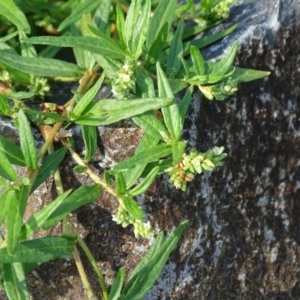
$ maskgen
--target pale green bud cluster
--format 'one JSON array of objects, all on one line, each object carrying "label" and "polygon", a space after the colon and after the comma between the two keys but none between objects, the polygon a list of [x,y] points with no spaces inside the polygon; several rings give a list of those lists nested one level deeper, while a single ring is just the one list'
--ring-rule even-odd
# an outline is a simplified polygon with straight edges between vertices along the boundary
[{"label": "pale green bud cluster", "polygon": [[195,173],[199,174],[213,170],[216,167],[222,165],[222,160],[228,155],[224,151],[224,147],[215,147],[209,150],[205,153],[201,153],[194,149],[191,150],[190,154],[184,153],[181,162],[167,169],[166,171],[169,172],[170,178],[170,182],[174,182],[173,183],[176,189],[180,189],[185,192],[187,187],[187,182],[192,181],[195,175]]},{"label": "pale green bud cluster", "polygon": [[50,87],[46,78],[38,77],[33,76],[31,79],[31,82],[29,86],[30,91],[34,92],[35,94],[43,97],[47,95],[49,93],[50,89]]},{"label": "pale green bud cluster", "polygon": [[116,78],[113,82],[112,87],[112,92],[115,98],[120,99],[128,98],[127,97],[130,89],[134,88],[135,84],[135,79],[134,72],[136,68],[136,62],[132,59],[128,57],[125,59],[125,63],[122,67],[117,73]]},{"label": "pale green bud cluster", "polygon": [[126,227],[131,224],[134,226],[134,231],[135,237],[139,237],[140,236],[144,238],[150,238],[153,234],[154,233],[149,221],[144,223],[142,220],[133,218],[128,212],[122,205],[120,205],[116,214],[112,215],[112,219],[118,224],[125,228]]},{"label": "pale green bud cluster", "polygon": [[202,8],[200,16],[204,19],[206,20],[215,21],[222,20],[228,18],[230,10],[230,6],[236,2],[236,0],[223,0],[219,1],[214,1],[212,6],[208,8]]},{"label": "pale green bud cluster", "polygon": [[232,80],[230,76],[227,81],[219,83],[214,85],[204,86],[199,85],[200,90],[204,95],[207,99],[212,100],[214,99],[223,101],[224,100],[229,96],[236,92],[238,90],[237,86],[237,82]]}]

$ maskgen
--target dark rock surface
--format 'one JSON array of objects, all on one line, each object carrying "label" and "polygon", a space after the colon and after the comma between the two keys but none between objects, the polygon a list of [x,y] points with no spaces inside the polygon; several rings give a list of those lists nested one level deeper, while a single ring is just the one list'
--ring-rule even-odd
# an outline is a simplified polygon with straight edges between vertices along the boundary
[{"label": "dark rock surface", "polygon": [[[228,299],[300,299],[300,101],[300,1],[268,0],[242,0],[233,7],[229,20],[218,29],[240,22],[237,31],[216,45],[204,51],[206,58],[218,58],[236,40],[240,40],[240,49],[236,63],[241,67],[272,71],[268,78],[241,85],[238,92],[224,102],[205,100],[196,92],[185,126],[185,139],[190,141],[189,146],[204,151],[215,146],[224,146],[228,155],[224,165],[212,173],[200,176],[190,184],[186,194],[176,190],[165,179],[157,181],[146,196],[140,199],[154,228],[169,232],[183,220],[188,219],[190,223],[179,246],[175,251],[157,283],[145,300]],[[96,203],[81,208],[73,214],[73,218],[110,284],[118,267],[124,266],[129,273],[147,249],[149,243],[143,239],[135,240],[131,229],[122,229],[111,220],[111,214],[116,208],[115,201],[105,194]],[[42,265],[27,276],[33,300],[86,299],[75,265],[71,260],[57,260]],[[108,128],[100,131],[106,164],[121,159],[128,146],[137,144],[141,133],[133,129]],[[31,199],[28,215],[38,210],[55,196],[53,184],[49,179]],[[62,167],[65,189],[89,183],[90,179],[83,176],[73,176],[71,170],[74,165],[67,159]],[[99,285],[93,272],[85,262],[94,290],[99,291]],[[8,122],[0,128],[2,134],[9,136],[14,134]],[[100,172],[104,162],[100,159],[92,164],[95,171]],[[53,234],[60,228],[53,228]]]}]

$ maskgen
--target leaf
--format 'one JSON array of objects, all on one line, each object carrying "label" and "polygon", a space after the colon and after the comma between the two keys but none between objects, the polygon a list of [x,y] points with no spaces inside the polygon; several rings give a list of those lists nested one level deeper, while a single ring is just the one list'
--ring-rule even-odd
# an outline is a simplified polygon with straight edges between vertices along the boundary
[{"label": "leaf", "polygon": [[149,148],[137,153],[133,156],[132,157],[121,162],[114,166],[114,170],[116,171],[118,170],[122,170],[135,167],[137,165],[143,165],[152,162],[169,155],[170,153],[171,155],[172,150],[171,146],[170,146],[166,144],[160,144]]},{"label": "leaf", "polygon": [[19,244],[16,252],[12,255],[8,254],[7,248],[0,249],[0,259],[1,263],[12,263],[16,262],[25,263],[40,263],[48,261],[57,258],[61,258],[66,257],[70,255],[74,248],[74,238],[64,237],[54,236],[56,237],[46,237],[38,239],[26,241]]},{"label": "leaf", "polygon": [[88,13],[92,11],[98,7],[102,1],[103,0],[87,0],[82,3],[78,5],[76,5],[74,10],[72,11],[71,15],[64,19],[64,21],[59,25],[58,30],[58,31],[62,31],[66,28],[73,24],[81,18],[83,14]]},{"label": "leaf", "polygon": [[192,84],[186,92],[183,98],[179,104],[178,106],[181,120],[183,126],[185,120],[188,109],[192,99],[192,94],[194,86],[193,88]]},{"label": "leaf", "polygon": [[84,112],[82,116],[73,121],[76,123],[83,125],[90,125],[97,126],[110,124],[128,118],[144,113],[146,111],[158,109],[171,103],[172,103],[173,99],[167,98],[149,98],[147,99],[121,100],[104,99],[99,101],[90,103]]},{"label": "leaf", "polygon": [[26,99],[31,98],[35,96],[35,92],[11,92],[7,95],[11,98],[16,99]]},{"label": "leaf", "polygon": [[190,51],[191,56],[194,67],[197,75],[205,75],[205,63],[203,58],[200,52],[195,46],[191,46]]},{"label": "leaf", "polygon": [[54,59],[45,58],[37,57],[23,57],[18,55],[5,53],[2,51],[0,51],[0,63],[3,63],[15,69],[26,73],[31,74],[38,76],[53,77],[77,77],[84,72],[77,66],[77,65]]},{"label": "leaf", "polygon": [[26,33],[30,33],[30,26],[24,14],[15,4],[13,0],[6,0],[4,1],[0,1],[0,14],[4,16],[6,18],[18,28],[18,30],[22,30],[26,32]]},{"label": "leaf", "polygon": [[178,164],[180,162],[185,151],[186,145],[186,141],[180,141],[177,145],[173,145],[172,148],[172,152],[173,162],[172,160],[173,165]]},{"label": "leaf", "polygon": [[6,224],[7,236],[7,250],[10,255],[13,255],[17,250],[20,240],[21,226],[23,221],[23,217],[26,208],[28,196],[28,186],[23,184],[19,190],[14,190],[14,193],[10,193],[10,199],[5,199],[10,202],[9,208],[7,212]]},{"label": "leaf", "polygon": [[123,175],[122,172],[117,172],[116,176],[115,174],[116,182],[116,194],[120,196],[125,194],[126,192],[126,183]]},{"label": "leaf", "polygon": [[1,160],[0,169],[0,175],[10,181],[14,181],[17,180],[18,177],[12,165],[7,156],[5,152],[0,151],[0,162]]},{"label": "leaf", "polygon": [[95,200],[101,195],[102,189],[100,186],[95,184],[91,186],[83,186],[74,191],[69,197],[67,197],[61,205],[57,207],[57,209],[51,213],[49,217],[44,222],[41,226],[42,229],[45,230],[57,224],[61,220],[68,214],[74,210],[85,204],[89,203]]},{"label": "leaf", "polygon": [[106,57],[118,59],[124,59],[125,55],[125,52],[118,43],[103,34],[102,33],[101,37],[63,37],[65,36],[57,37],[51,37],[45,36],[35,37],[24,40],[26,42],[36,44],[43,44],[62,47],[68,47],[81,48],[96,54],[99,54]]},{"label": "leaf", "polygon": [[138,206],[137,202],[134,200],[128,197],[123,196],[122,198],[123,204],[128,213],[135,219],[141,219],[144,215],[144,213],[140,206]]},{"label": "leaf", "polygon": [[36,169],[37,168],[38,160],[38,154],[37,149],[35,145],[34,138],[27,118],[25,114],[22,109],[20,109],[18,115],[19,128],[20,138],[20,143],[21,147],[24,157],[25,162],[28,167],[32,169]]},{"label": "leaf", "polygon": [[15,262],[16,263],[7,264],[3,264],[3,279],[6,293],[9,299],[20,300],[29,300],[30,298],[28,288],[26,283],[26,279],[25,272],[21,263]]},{"label": "leaf", "polygon": [[122,266],[122,268],[120,268],[114,281],[109,294],[108,299],[109,300],[118,300],[119,296],[121,292],[121,290],[123,286],[125,278],[125,270]]},{"label": "leaf", "polygon": [[[177,141],[179,140],[182,133],[182,125],[181,121],[178,107],[176,103],[174,103],[161,109],[164,117],[164,121],[167,128],[171,136],[172,140]],[[158,85],[159,97],[163,97],[174,98],[174,96],[167,79],[164,73],[161,68],[159,63],[157,63],[157,69]]]},{"label": "leaf", "polygon": [[153,43],[156,39],[162,27],[166,24],[167,24],[167,32],[169,32],[171,25],[173,21],[175,11],[177,3],[177,0],[161,0],[158,5],[150,22],[149,27],[147,39],[147,45],[148,49],[151,48],[151,47]]},{"label": "leaf", "polygon": [[2,191],[0,199],[0,225],[1,225],[6,217],[7,217],[8,211],[10,208],[10,203],[11,199],[15,196],[14,193],[15,193],[13,189],[9,189],[4,191]]},{"label": "leaf", "polygon": [[126,41],[125,26],[125,20],[123,12],[120,6],[118,5],[116,5],[116,20],[117,30],[120,42],[123,47],[126,45]]},{"label": "leaf", "polygon": [[247,82],[262,78],[263,77],[267,76],[271,73],[268,71],[261,71],[257,70],[247,69],[242,68],[234,67],[235,69],[233,74],[232,75],[232,79],[237,81],[240,82]]},{"label": "leaf", "polygon": [[141,14],[140,14],[136,24],[134,24],[133,33],[132,35],[131,46],[132,51],[136,60],[139,58],[142,53],[144,43],[145,43],[147,36],[149,22],[150,18],[151,8],[151,0],[145,0],[143,7],[141,9]]},{"label": "leaf", "polygon": [[132,0],[127,13],[125,24],[125,30],[126,44],[129,50],[132,51],[132,47],[131,47],[134,29],[136,25],[139,15],[141,3],[141,0]]},{"label": "leaf", "polygon": [[97,94],[102,84],[105,77],[105,76],[104,72],[101,76],[93,86],[82,96],[80,100],[76,105],[73,111],[73,113],[79,116],[81,115],[88,105],[94,98]]},{"label": "leaf", "polygon": [[175,33],[174,38],[171,43],[170,50],[168,55],[166,73],[169,78],[174,78],[177,74],[181,67],[182,63],[181,59],[183,54],[182,41],[182,36],[184,28],[184,23],[182,19],[181,19],[179,23]]},{"label": "leaf", "polygon": [[30,238],[35,231],[42,226],[44,222],[48,219],[51,214],[55,212],[58,209],[65,199],[71,193],[71,189],[62,194],[58,196],[58,197],[29,218],[29,220],[22,226],[21,230],[20,239],[23,240]]},{"label": "leaf", "polygon": [[109,25],[109,19],[111,11],[111,0],[107,0],[103,1],[100,1],[100,3],[96,10],[94,15],[93,20],[96,26],[101,32],[105,32],[107,29]]},{"label": "leaf", "polygon": [[159,276],[165,264],[168,259],[170,254],[175,248],[184,230],[189,223],[186,221],[180,224],[170,235],[165,242],[161,243],[162,237],[160,235],[157,243],[154,243],[154,248],[152,245],[150,255],[146,255],[142,260],[137,266],[138,270],[137,272],[134,270],[123,290],[118,300],[132,300],[130,299],[140,300],[144,298],[144,297],[153,285]]},{"label": "leaf", "polygon": [[85,146],[85,152],[84,161],[88,162],[89,161],[93,158],[97,149],[97,129],[95,126],[83,125],[82,124],[81,128]]},{"label": "leaf", "polygon": [[36,57],[37,55],[35,48],[34,49],[33,45],[28,45],[28,44],[23,42],[23,39],[27,38],[27,36],[25,32],[21,30],[20,32],[19,30],[19,36],[21,52],[21,56],[24,57]]},{"label": "leaf", "polygon": [[151,77],[151,74],[143,68],[139,67],[136,71],[135,74],[136,78],[136,82],[138,90],[143,98],[154,98],[155,96],[155,92],[153,80]]},{"label": "leaf", "polygon": [[9,106],[8,101],[9,101],[7,97],[0,93],[0,114],[7,116],[10,116],[13,112],[12,108]]},{"label": "leaf", "polygon": [[66,152],[66,148],[59,148],[61,149],[55,151],[49,155],[44,158],[42,162],[42,166],[40,168],[37,176],[32,186],[30,193],[32,193],[35,189],[39,187],[39,185],[46,181],[48,177],[49,177],[55,173],[55,172],[58,168],[64,157]]},{"label": "leaf", "polygon": [[156,177],[159,171],[159,167],[156,167],[152,169],[144,180],[134,188],[133,189],[129,191],[129,194],[134,197],[145,192],[149,187],[152,183]]}]

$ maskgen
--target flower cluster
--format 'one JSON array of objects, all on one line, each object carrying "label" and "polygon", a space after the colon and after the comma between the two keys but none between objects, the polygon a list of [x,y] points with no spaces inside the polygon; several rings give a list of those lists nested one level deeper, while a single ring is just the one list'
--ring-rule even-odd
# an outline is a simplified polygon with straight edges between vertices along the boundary
[{"label": "flower cluster", "polygon": [[224,147],[215,147],[209,150],[205,153],[201,153],[194,149],[193,149],[188,156],[185,152],[183,155],[181,162],[171,167],[166,170],[170,176],[170,182],[172,182],[177,189],[181,189],[182,191],[186,191],[187,186],[187,182],[192,181],[196,173],[201,174],[201,173],[213,170],[216,167],[222,165],[222,160],[228,155],[224,151]]},{"label": "flower cluster", "polygon": [[129,57],[127,57],[124,64],[121,69],[117,72],[116,77],[112,84],[112,91],[115,98],[119,99],[123,99],[127,97],[130,89],[134,88],[135,84],[135,79],[134,72],[136,68],[136,62],[132,59]]},{"label": "flower cluster", "polygon": [[150,225],[149,221],[144,223],[142,220],[133,218],[123,206],[124,205],[120,205],[116,214],[112,215],[112,219],[118,224],[125,228],[126,227],[131,224],[134,226],[134,231],[135,237],[139,237],[140,236],[144,238],[150,238],[153,234],[153,230]]},{"label": "flower cluster", "polygon": [[214,99],[223,101],[224,100],[229,96],[236,92],[238,90],[237,86],[237,82],[231,79],[233,78],[229,77],[229,79],[218,84],[213,85],[203,86],[199,85],[200,92],[201,91],[204,95],[204,96],[210,100]]},{"label": "flower cluster", "polygon": [[50,87],[46,78],[38,77],[33,76],[31,79],[31,82],[29,86],[30,91],[34,92],[36,96],[37,95],[38,95],[42,97],[46,96],[49,92],[50,91]]},{"label": "flower cluster", "polygon": [[204,20],[216,21],[221,20],[228,18],[230,9],[230,6],[236,2],[236,0],[223,0],[219,1],[212,1],[211,6],[209,7],[202,7],[200,15]]}]

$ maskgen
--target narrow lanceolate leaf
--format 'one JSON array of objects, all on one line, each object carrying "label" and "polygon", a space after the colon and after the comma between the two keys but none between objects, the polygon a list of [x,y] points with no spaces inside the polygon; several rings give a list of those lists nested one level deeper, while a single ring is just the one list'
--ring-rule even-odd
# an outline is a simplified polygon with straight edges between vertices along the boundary
[{"label": "narrow lanceolate leaf", "polygon": [[5,191],[1,193],[0,200],[0,226],[4,220],[7,216],[8,211],[10,208],[10,202],[11,200],[14,196],[14,190],[10,189],[9,190],[5,190]]},{"label": "narrow lanceolate leaf", "polygon": [[74,239],[72,238],[62,237],[57,236],[53,237],[48,237],[27,241],[19,244],[17,251],[13,255],[9,255],[7,248],[0,249],[0,259],[1,263],[12,263],[16,262],[25,263],[42,263],[57,258],[61,258],[69,256],[74,249]]},{"label": "narrow lanceolate leaf", "polygon": [[37,76],[54,77],[78,77],[84,71],[77,66],[77,65],[54,59],[45,58],[37,57],[23,57],[18,55],[10,54],[0,51],[0,63],[3,63],[15,69],[29,74],[33,74]]},{"label": "narrow lanceolate leaf", "polygon": [[97,8],[93,18],[93,20],[97,28],[102,32],[106,32],[107,29],[110,23],[109,24],[109,19],[111,11],[111,0],[107,0],[105,1],[101,1],[101,2]]},{"label": "narrow lanceolate leaf", "polygon": [[162,27],[166,24],[167,24],[167,32],[169,32],[174,16],[175,11],[177,3],[177,0],[163,0],[161,1],[160,1],[149,24],[149,29],[147,39],[147,47],[150,48],[155,40]]},{"label": "narrow lanceolate leaf", "polygon": [[101,37],[63,37],[65,36],[57,37],[47,37],[49,36],[33,37],[23,41],[36,44],[43,44],[62,47],[66,47],[81,48],[90,52],[112,58],[121,59],[125,58],[125,52],[118,43],[103,34]]},{"label": "narrow lanceolate leaf", "polygon": [[[167,128],[171,136],[171,138],[177,141],[179,140],[182,132],[182,124],[179,112],[178,105],[174,103],[170,105],[162,108],[162,112],[164,117],[164,121]],[[162,69],[161,68],[159,63],[157,63],[157,71],[158,83],[159,97],[174,97],[173,93],[166,77]]]},{"label": "narrow lanceolate leaf", "polygon": [[191,46],[190,51],[191,56],[194,67],[197,75],[204,75],[205,73],[205,63],[203,58],[200,52],[195,46]]},{"label": "narrow lanceolate leaf", "polygon": [[184,124],[184,121],[186,117],[187,112],[191,102],[192,98],[193,87],[192,84],[186,92],[183,98],[179,104],[178,106],[180,114],[180,117],[182,121],[182,124]]},{"label": "narrow lanceolate leaf", "polygon": [[87,162],[91,160],[94,156],[97,148],[97,129],[95,126],[83,125],[81,126],[82,134],[85,146],[85,153],[84,160]]},{"label": "narrow lanceolate leaf", "polygon": [[37,168],[38,160],[38,154],[37,149],[35,145],[33,134],[27,118],[25,114],[22,109],[21,109],[18,114],[19,129],[20,137],[20,141],[21,147],[24,157],[25,162],[28,167],[32,169],[36,169]]},{"label": "narrow lanceolate leaf", "polygon": [[141,219],[144,215],[144,213],[140,206],[138,206],[137,202],[134,200],[128,197],[124,197],[126,196],[122,197],[123,203],[124,206],[128,213],[135,219]]},{"label": "narrow lanceolate leaf", "polygon": [[135,59],[138,59],[142,53],[144,43],[145,43],[147,35],[148,30],[148,26],[150,18],[151,8],[151,0],[145,0],[144,6],[142,7],[140,16],[139,17],[137,21],[137,23],[134,27],[133,36],[132,34],[131,48],[134,54]]},{"label": "narrow lanceolate leaf", "polygon": [[13,0],[2,0],[4,1],[0,1],[0,15],[2,15],[6,18],[18,28],[18,30],[22,30],[26,32],[26,33],[30,33],[30,26],[24,14],[15,4]]},{"label": "narrow lanceolate leaf", "polygon": [[213,67],[212,73],[218,75],[223,76],[228,71],[232,64],[235,58],[238,47],[238,41],[236,41],[231,47],[227,53],[224,56],[218,63],[214,64],[214,69]]},{"label": "narrow lanceolate leaf", "polygon": [[267,71],[262,71],[250,69],[246,69],[235,67],[234,68],[234,73],[232,74],[232,78],[237,81],[240,82],[248,82],[254,80],[259,79],[263,77],[267,76],[271,73]]},{"label": "narrow lanceolate leaf", "polygon": [[172,154],[173,162],[172,160],[173,165],[178,164],[180,162],[185,151],[186,145],[186,141],[180,141],[177,145],[173,145],[172,148]]},{"label": "narrow lanceolate leaf", "polygon": [[22,40],[26,38],[27,38],[27,34],[23,31],[22,30],[20,31],[19,32],[20,45],[21,51],[21,56],[26,57],[36,57],[37,55],[35,48],[31,45],[23,42]]},{"label": "narrow lanceolate leaf", "polygon": [[141,4],[141,0],[133,0],[130,5],[126,18],[125,25],[125,33],[127,46],[131,52],[131,46],[132,38],[135,27],[139,16]]},{"label": "narrow lanceolate leaf", "polygon": [[158,173],[159,169],[159,167],[156,167],[151,170],[151,171],[143,181],[134,188],[133,189],[129,191],[130,195],[134,197],[145,192],[151,184],[156,177]]},{"label": "narrow lanceolate leaf", "polygon": [[114,166],[114,170],[122,170],[126,169],[133,168],[138,164],[143,165],[152,162],[169,155],[172,151],[172,147],[166,144],[161,144],[149,148],[142,151],[136,154],[132,157],[123,161],[118,164]]},{"label": "narrow lanceolate leaf", "polygon": [[162,270],[171,253],[175,248],[182,234],[188,223],[189,222],[185,221],[180,224],[170,235],[162,245],[161,242],[161,235],[159,238],[159,243],[154,243],[155,245],[154,251],[151,251],[151,255],[146,255],[138,265],[138,272],[134,271],[123,290],[119,299],[120,300],[143,299],[144,297],[156,281]]},{"label": "narrow lanceolate leaf", "polygon": [[16,173],[12,165],[7,156],[4,152],[0,151],[0,162],[1,160],[0,169],[0,176],[1,176],[10,181],[14,181],[18,178]]},{"label": "narrow lanceolate leaf", "polygon": [[62,149],[57,150],[44,158],[42,164],[42,165],[39,170],[38,174],[31,188],[30,194],[31,193],[35,190],[35,189],[39,187],[39,185],[43,183],[49,177],[54,174],[60,164],[65,156],[66,150],[65,148],[60,148]]},{"label": "narrow lanceolate leaf", "polygon": [[79,116],[85,109],[89,103],[93,100],[100,88],[103,82],[105,76],[104,72],[102,75],[94,85],[94,86],[87,91],[81,98],[80,100],[76,105],[73,111],[73,113]]},{"label": "narrow lanceolate leaf", "polygon": [[171,43],[167,61],[167,66],[166,73],[169,78],[175,78],[175,77],[180,69],[182,64],[182,61],[181,61],[183,53],[182,42],[182,36],[184,28],[184,24],[183,20],[181,20],[177,28],[175,33],[174,38]]},{"label": "narrow lanceolate leaf", "polygon": [[138,115],[150,110],[155,110],[167,105],[173,102],[173,99],[167,98],[150,98],[146,99],[120,100],[105,99],[90,103],[84,112],[81,117],[80,117],[73,121],[78,124],[86,125],[90,125],[97,126],[110,124],[118,121]]},{"label": "narrow lanceolate leaf", "polygon": [[28,197],[28,186],[23,184],[19,190],[14,190],[14,193],[11,194],[10,200],[9,198],[10,204],[9,208],[7,212],[6,226],[7,232],[7,250],[10,255],[15,253],[20,242],[20,237],[21,227],[26,206]]},{"label": "narrow lanceolate leaf", "polygon": [[31,237],[34,232],[43,225],[44,221],[46,221],[52,213],[54,213],[65,199],[71,192],[71,190],[68,190],[59,196],[42,209],[40,210],[32,216],[30,218],[22,227],[21,230],[20,238],[21,240],[25,240]]},{"label": "narrow lanceolate leaf", "polygon": [[27,287],[26,280],[25,272],[22,264],[20,263],[14,262],[16,263],[7,264],[3,264],[3,279],[6,293],[9,298],[9,299],[20,300],[29,300],[30,298],[29,292]]},{"label": "narrow lanceolate leaf", "polygon": [[123,287],[125,276],[125,270],[122,266],[122,268],[120,268],[114,281],[109,294],[108,299],[109,300],[118,300],[121,292],[122,287]]},{"label": "narrow lanceolate leaf", "polygon": [[83,186],[74,191],[70,196],[65,199],[61,205],[57,207],[57,209],[50,214],[48,218],[40,227],[45,230],[57,224],[61,220],[68,214],[79,207],[83,205],[91,202],[95,200],[101,195],[102,189],[99,185],[93,185],[91,186]]},{"label": "narrow lanceolate leaf", "polygon": [[69,16],[59,25],[58,30],[58,31],[62,31],[66,28],[73,24],[81,18],[83,14],[89,13],[90,12],[97,8],[97,6],[103,1],[101,0],[87,0],[82,3],[78,5],[76,5],[70,16]]},{"label": "narrow lanceolate leaf", "polygon": [[125,20],[123,12],[120,6],[118,4],[116,7],[116,20],[117,30],[120,42],[124,46],[126,45],[126,41],[125,26]]},{"label": "narrow lanceolate leaf", "polygon": [[115,175],[116,187],[116,194],[119,195],[124,195],[126,192],[126,184],[125,179],[122,172],[117,172],[116,177]]},{"label": "narrow lanceolate leaf", "polygon": [[[4,153],[7,158],[11,164],[16,165],[22,166],[26,166],[26,165],[23,154],[20,148],[10,141],[1,135],[0,136],[0,152]],[[2,160],[1,163],[2,165]]]},{"label": "narrow lanceolate leaf", "polygon": [[151,74],[143,68],[138,68],[136,71],[136,80],[138,92],[141,94],[142,98],[151,98],[155,97],[155,92],[153,80],[151,77]]}]

